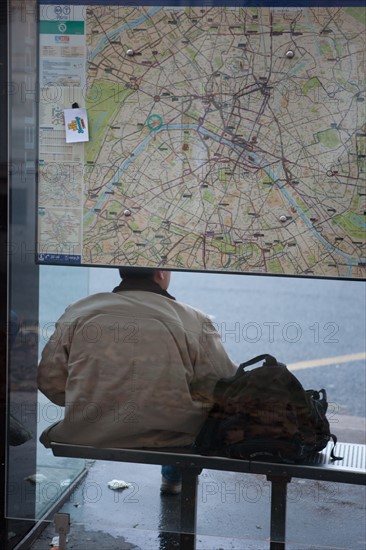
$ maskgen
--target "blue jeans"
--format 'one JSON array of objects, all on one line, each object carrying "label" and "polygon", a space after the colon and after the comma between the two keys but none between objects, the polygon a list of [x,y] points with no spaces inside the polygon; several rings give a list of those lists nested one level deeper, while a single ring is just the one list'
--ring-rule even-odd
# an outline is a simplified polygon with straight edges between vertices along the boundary
[{"label": "blue jeans", "polygon": [[168,480],[173,482],[177,482],[181,481],[182,476],[181,472],[181,468],[173,466],[167,465],[163,465],[161,468],[161,472],[163,477]]}]

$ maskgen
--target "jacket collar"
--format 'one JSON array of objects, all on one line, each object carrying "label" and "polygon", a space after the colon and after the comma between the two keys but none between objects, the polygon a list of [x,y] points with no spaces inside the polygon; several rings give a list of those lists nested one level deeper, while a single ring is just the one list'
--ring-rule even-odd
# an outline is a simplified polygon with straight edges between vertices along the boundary
[{"label": "jacket collar", "polygon": [[142,278],[137,278],[135,279],[125,279],[116,287],[113,290],[114,293],[117,293],[125,291],[134,291],[139,290],[151,292],[167,297],[173,300],[176,298],[171,295],[165,290],[160,287],[157,283],[151,280]]}]

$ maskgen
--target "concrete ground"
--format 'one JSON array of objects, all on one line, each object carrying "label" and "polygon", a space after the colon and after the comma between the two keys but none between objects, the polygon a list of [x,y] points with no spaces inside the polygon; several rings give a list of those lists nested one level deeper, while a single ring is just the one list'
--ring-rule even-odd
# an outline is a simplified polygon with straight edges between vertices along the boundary
[{"label": "concrete ground", "polygon": [[[180,549],[177,541],[179,496],[159,496],[160,466],[97,461],[89,465],[88,474],[72,493],[68,501],[60,511],[70,513],[71,525],[67,548],[77,550],[169,550]],[[263,550],[269,548],[269,484],[264,476],[205,470],[200,475],[198,491],[197,550]],[[366,487],[298,479],[294,479],[288,488],[287,550],[366,550]],[[365,444],[365,419],[350,417],[339,417],[337,432],[340,440]],[[50,523],[30,550],[48,550],[56,533],[54,524]],[[114,479],[123,480],[132,484],[130,488],[117,491],[109,489],[108,482]]]}]

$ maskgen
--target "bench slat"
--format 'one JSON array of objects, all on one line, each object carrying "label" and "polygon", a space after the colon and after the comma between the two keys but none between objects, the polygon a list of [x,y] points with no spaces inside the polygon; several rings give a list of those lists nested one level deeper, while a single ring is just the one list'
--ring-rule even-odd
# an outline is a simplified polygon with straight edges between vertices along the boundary
[{"label": "bench slat", "polygon": [[301,463],[295,464],[286,464],[260,460],[240,460],[223,457],[194,455],[190,450],[177,448],[161,449],[120,449],[114,448],[104,449],[92,447],[53,442],[51,446],[54,456],[62,456],[100,460],[131,462],[151,464],[169,464],[185,468],[190,467],[239,472],[276,475],[333,481],[345,483],[366,485],[366,445],[346,443],[337,443],[336,454],[345,457],[341,460],[331,461],[330,454],[334,443],[329,443],[324,451],[313,455]]}]

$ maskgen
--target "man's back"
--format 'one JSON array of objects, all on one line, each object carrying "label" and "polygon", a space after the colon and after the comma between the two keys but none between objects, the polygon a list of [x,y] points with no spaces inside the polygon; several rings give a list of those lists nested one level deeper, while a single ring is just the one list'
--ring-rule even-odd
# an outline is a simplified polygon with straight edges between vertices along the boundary
[{"label": "man's back", "polygon": [[43,351],[38,378],[39,388],[54,402],[65,407],[65,419],[52,429],[52,439],[60,441],[107,447],[163,446],[186,445],[191,444],[205,418],[213,388],[219,377],[233,375],[235,367],[226,354],[219,337],[209,320],[204,314],[169,297],[145,290],[129,290],[124,292],[102,293],[81,300],[68,308],[57,324],[55,333]]}]

